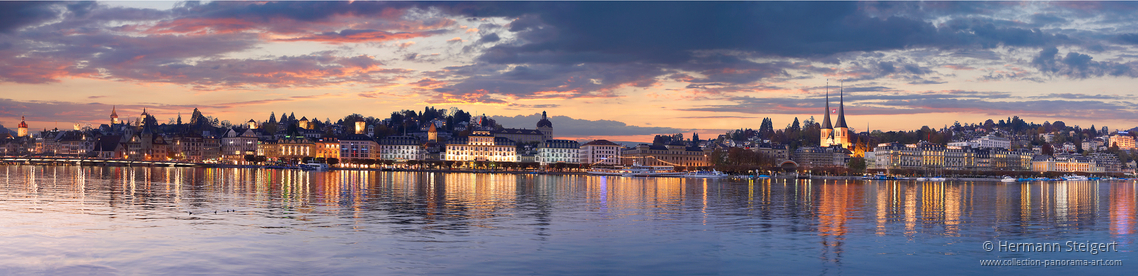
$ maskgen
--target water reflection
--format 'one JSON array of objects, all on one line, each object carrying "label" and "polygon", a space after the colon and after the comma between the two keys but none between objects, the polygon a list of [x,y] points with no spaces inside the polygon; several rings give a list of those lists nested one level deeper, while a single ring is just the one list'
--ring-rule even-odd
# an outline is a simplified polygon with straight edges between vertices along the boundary
[{"label": "water reflection", "polygon": [[[804,271],[847,268],[852,260],[881,259],[883,263],[896,261],[893,256],[924,258],[923,263],[956,262],[961,259],[942,259],[947,255],[989,256],[977,251],[978,240],[1053,240],[1075,238],[1096,241],[1118,241],[1131,251],[1137,218],[1135,182],[942,182],[819,180],[718,180],[702,179],[360,171],[307,172],[298,170],[41,166],[4,166],[3,186],[0,190],[0,217],[15,227],[0,233],[9,240],[0,247],[42,247],[28,231],[55,231],[83,242],[92,239],[108,239],[119,242],[160,239],[154,250],[162,250],[234,235],[254,235],[243,241],[225,240],[224,251],[266,241],[288,245],[313,239],[334,239],[350,260],[372,260],[330,270],[364,273],[375,266],[442,273],[492,260],[515,265],[483,268],[492,271],[516,269],[539,261],[553,269],[561,265],[574,272],[604,256],[605,266],[625,264],[642,270],[622,271],[630,273],[649,271],[692,274],[772,270],[772,264]],[[223,272],[243,271],[270,261],[262,253],[239,257],[249,264],[218,268]],[[27,266],[15,258],[0,262],[0,269]],[[104,253],[140,250],[134,247],[108,245]],[[692,263],[706,261],[724,262],[725,268]],[[48,219],[34,220],[24,214],[48,215]],[[969,264],[954,272],[969,272],[977,268]],[[900,241],[907,246],[884,245],[882,241]],[[484,258],[455,257],[485,254]],[[623,272],[604,270],[600,274]]]}]

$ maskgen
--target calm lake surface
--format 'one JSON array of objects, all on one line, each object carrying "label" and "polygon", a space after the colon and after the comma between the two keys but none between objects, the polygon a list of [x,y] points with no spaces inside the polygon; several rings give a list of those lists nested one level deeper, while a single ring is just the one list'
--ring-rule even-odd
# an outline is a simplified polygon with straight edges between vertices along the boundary
[{"label": "calm lake surface", "polygon": [[[1135,181],[1035,182],[1024,183],[809,180],[706,180],[702,179],[359,171],[306,172],[297,170],[43,166],[0,166],[0,274],[353,274],[386,275],[457,274],[463,275],[570,274],[603,275],[805,274],[810,275],[872,274],[1057,274],[1061,273],[1131,275],[1138,271],[1138,259],[1134,258],[1138,214]],[[984,250],[986,241],[1026,243],[1117,242],[1117,252],[1005,252]],[[980,266],[981,259],[1122,259],[1123,266],[1102,267]]]}]

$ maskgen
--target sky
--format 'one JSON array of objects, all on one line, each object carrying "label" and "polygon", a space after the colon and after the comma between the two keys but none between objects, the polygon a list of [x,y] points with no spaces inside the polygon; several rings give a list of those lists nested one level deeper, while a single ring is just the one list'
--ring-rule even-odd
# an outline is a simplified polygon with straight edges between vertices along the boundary
[{"label": "sky", "polygon": [[1018,116],[1032,123],[1062,121],[1071,126],[1127,129],[1138,125],[1138,2],[373,2],[369,1],[277,2],[129,2],[0,2],[0,124],[12,128],[24,115],[32,129],[106,124],[112,106],[123,118],[137,118],[144,108],[162,122],[197,109],[208,115],[235,122],[267,120],[270,112],[333,120],[355,113],[384,119],[397,110],[454,107],[495,118],[506,127],[534,128],[541,112],[548,112],[557,138],[650,141],[654,134],[697,133],[706,139],[736,128],[757,128],[767,116],[780,129],[795,120],[822,119],[828,94],[832,109],[843,100],[848,124],[855,130],[910,130]]}]

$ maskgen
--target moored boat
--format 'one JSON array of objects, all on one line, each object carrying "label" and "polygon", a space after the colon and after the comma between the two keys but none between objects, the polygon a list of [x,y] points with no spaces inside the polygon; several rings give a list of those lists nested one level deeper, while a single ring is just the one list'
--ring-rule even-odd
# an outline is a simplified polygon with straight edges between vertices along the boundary
[{"label": "moored boat", "polygon": [[713,169],[712,171],[691,171],[687,172],[682,175],[683,177],[692,178],[721,178],[729,176],[724,173],[717,171]]},{"label": "moored boat", "polygon": [[300,169],[307,171],[326,171],[330,169],[330,165],[323,163],[308,163],[300,165]]}]

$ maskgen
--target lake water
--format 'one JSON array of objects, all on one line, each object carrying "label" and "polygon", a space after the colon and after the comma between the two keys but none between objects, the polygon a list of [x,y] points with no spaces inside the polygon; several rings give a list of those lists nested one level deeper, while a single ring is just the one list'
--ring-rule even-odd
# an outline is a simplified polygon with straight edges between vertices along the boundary
[{"label": "lake water", "polygon": [[[812,275],[871,274],[996,274],[1025,275],[1063,273],[1133,275],[1138,269],[1134,253],[1137,215],[1136,182],[1035,182],[1031,183],[795,180],[724,180],[537,175],[359,171],[308,172],[292,170],[46,166],[0,166],[0,274],[347,274],[392,275],[450,274],[471,275],[562,274],[607,275],[805,274]],[[985,242],[1001,243],[1114,243],[1118,252],[1009,252],[1006,247],[985,251]],[[980,266],[987,259],[1010,260],[1087,259],[1121,260],[1123,266]]]}]

